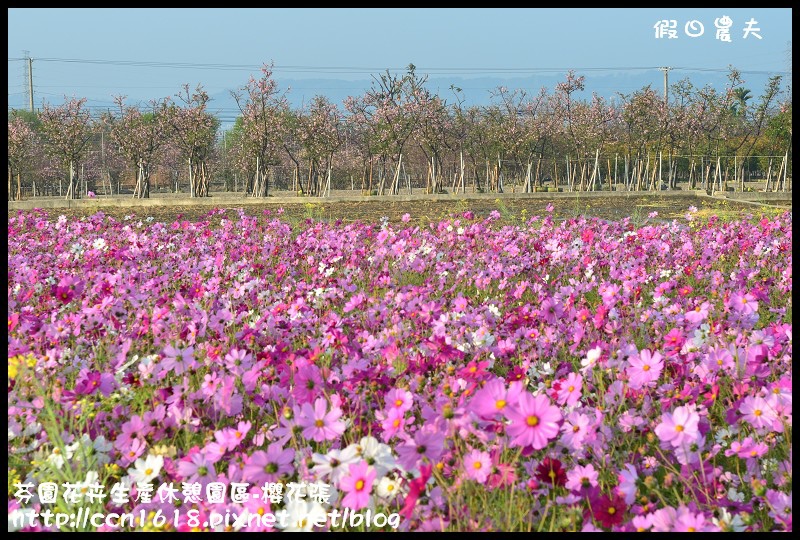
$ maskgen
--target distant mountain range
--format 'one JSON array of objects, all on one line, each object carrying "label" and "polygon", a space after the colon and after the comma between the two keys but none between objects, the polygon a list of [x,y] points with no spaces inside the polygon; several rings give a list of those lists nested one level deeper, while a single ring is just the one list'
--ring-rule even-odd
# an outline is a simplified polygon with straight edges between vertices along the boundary
[{"label": "distant mountain range", "polygon": [[[566,80],[566,73],[560,74],[553,73],[513,78],[490,77],[472,78],[438,76],[428,78],[426,86],[449,103],[455,103],[456,97],[450,85],[461,88],[465,106],[485,106],[491,104],[491,91],[503,86],[510,90],[523,89],[532,97],[543,87],[553,94],[557,84]],[[349,97],[362,95],[375,83],[373,79],[353,80],[331,79],[284,79],[276,78],[280,91],[287,91],[286,96],[293,108],[300,108],[308,104],[316,95],[324,95],[342,108],[344,100]],[[661,94],[663,90],[664,78],[661,70],[609,74],[605,73],[575,73],[585,76],[585,90],[577,96],[584,99],[590,99],[593,92],[607,99],[618,98],[618,93],[629,94],[648,85]],[[230,128],[240,112],[229,89],[228,90],[210,94],[209,109],[220,118],[223,130]],[[719,90],[724,89],[728,81],[725,72],[683,72],[676,70],[669,72],[669,85],[687,77],[697,88],[709,84]],[[765,74],[745,74],[745,88],[750,89],[754,101],[759,99],[769,76]],[[165,96],[137,95],[135,91],[122,88],[116,94],[127,93],[129,103],[139,100],[143,102]],[[9,95],[8,108],[28,108],[24,96]],[[110,102],[110,95],[85,95],[91,104],[92,100]],[[63,93],[70,95],[77,94],[68,88]],[[40,104],[41,99],[35,99],[35,104]],[[784,86],[790,80],[785,77]],[[244,83],[237,82],[240,88]]]}]

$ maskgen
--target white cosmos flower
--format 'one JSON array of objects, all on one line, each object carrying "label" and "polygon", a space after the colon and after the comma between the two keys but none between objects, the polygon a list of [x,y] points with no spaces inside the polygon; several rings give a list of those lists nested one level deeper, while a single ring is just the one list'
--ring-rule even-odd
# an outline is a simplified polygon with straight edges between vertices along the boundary
[{"label": "white cosmos flower", "polygon": [[295,499],[286,504],[285,509],[288,515],[285,522],[287,524],[281,528],[281,521],[277,521],[277,526],[287,532],[302,531],[313,531],[315,523],[319,522],[324,523],[327,519],[327,513],[320,503],[299,499]]},{"label": "white cosmos flower", "polygon": [[63,453],[60,447],[55,447],[51,453],[47,458],[47,462],[53,465],[59,470],[64,466],[65,462],[73,457],[73,451],[69,450],[69,446],[65,446]]},{"label": "white cosmos flower", "polygon": [[33,422],[33,423],[26,425],[22,432],[23,437],[37,434],[42,430],[42,425],[37,422]]},{"label": "white cosmos flower", "polygon": [[381,498],[388,502],[393,501],[395,497],[401,494],[401,485],[399,480],[393,475],[388,475],[381,478],[376,487],[376,494]]},{"label": "white cosmos flower", "polygon": [[732,516],[725,507],[719,509],[720,514],[719,518],[712,518],[712,522],[724,532],[745,532],[746,526],[743,520],[739,514]]},{"label": "white cosmos flower", "polygon": [[314,465],[311,469],[311,472],[315,473],[320,480],[330,478],[331,484],[338,484],[339,480],[349,472],[349,464],[357,462],[360,459],[355,445],[351,445],[341,450],[332,449],[326,454],[313,453],[312,458]]},{"label": "white cosmos flower", "polygon": [[375,437],[369,436],[365,436],[356,444],[349,446],[355,446],[357,454],[376,470],[377,476],[383,476],[396,466],[396,462],[395,458],[392,454],[391,447],[378,441]]},{"label": "white cosmos flower", "polygon": [[164,456],[149,454],[145,459],[139,458],[134,462],[134,467],[128,469],[128,473],[132,479],[134,483],[141,483],[145,484],[150,482],[157,477],[160,473],[164,463]]},{"label": "white cosmos flower", "polygon": [[598,347],[595,347],[587,352],[586,358],[581,361],[582,368],[581,371],[586,371],[590,369],[594,366],[601,355],[602,349]]}]

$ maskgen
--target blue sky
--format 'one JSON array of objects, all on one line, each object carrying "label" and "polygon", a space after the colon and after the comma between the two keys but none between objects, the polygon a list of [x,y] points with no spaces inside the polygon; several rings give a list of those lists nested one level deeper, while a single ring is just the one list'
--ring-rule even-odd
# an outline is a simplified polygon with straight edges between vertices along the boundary
[{"label": "blue sky", "polygon": [[[482,79],[484,86],[521,77],[539,77],[548,83],[574,69],[587,77],[587,90],[592,90],[592,82],[635,74],[647,73],[655,85],[664,79],[657,66],[672,66],[671,81],[695,74],[720,74],[731,64],[759,81],[771,73],[789,72],[793,10],[786,8],[519,8],[395,8],[260,8],[107,8],[9,8],[8,13],[8,78],[9,106],[25,98],[26,87],[24,51],[33,59],[34,104],[63,102],[64,96],[88,97],[93,107],[111,106],[113,95],[128,95],[130,100],[143,101],[175,95],[184,83],[203,86],[211,95],[241,88],[263,63],[273,62],[276,81],[291,81],[295,91],[313,96],[335,86],[354,95],[361,95],[372,78],[388,70],[402,72],[409,63],[447,89],[449,79],[462,86]],[[675,20],[678,39],[656,39],[654,25],[661,20]],[[730,17],[730,43],[715,39],[715,18]],[[704,34],[693,38],[686,35],[685,24],[697,20],[704,26]],[[746,23],[753,18],[762,38],[742,38]],[[627,93],[639,88],[619,88]]]}]

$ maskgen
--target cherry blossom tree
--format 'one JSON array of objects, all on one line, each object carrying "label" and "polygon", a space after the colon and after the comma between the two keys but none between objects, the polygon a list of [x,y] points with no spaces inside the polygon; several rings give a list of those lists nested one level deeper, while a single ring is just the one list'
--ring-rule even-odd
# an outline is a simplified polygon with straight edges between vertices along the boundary
[{"label": "cherry blossom tree", "polygon": [[421,86],[410,97],[414,101],[417,114],[417,120],[412,136],[428,162],[431,162],[430,184],[429,191],[435,193],[443,191],[442,180],[442,173],[444,169],[444,153],[451,148],[451,135],[454,125],[447,102],[427,89]]},{"label": "cherry blossom tree", "polygon": [[414,65],[410,64],[405,75],[401,77],[387,71],[378,77],[373,77],[373,85],[361,98],[349,98],[345,102],[345,108],[352,117],[352,121],[369,128],[370,153],[380,156],[382,168],[378,194],[383,194],[389,161],[395,164],[395,178],[399,169],[399,161],[407,142],[413,133],[419,115],[415,96],[422,91],[427,78],[418,76]]},{"label": "cherry blossom tree", "polygon": [[219,120],[206,110],[209,97],[201,85],[197,85],[194,91],[190,91],[189,84],[184,84],[182,91],[175,95],[179,100],[181,104],[168,100],[162,101],[162,113],[167,123],[170,127],[169,133],[174,139],[175,143],[181,150],[188,163],[190,197],[204,197],[209,196],[210,177],[208,167],[208,163],[214,150],[217,131],[219,126]]},{"label": "cherry blossom tree", "polygon": [[336,105],[323,96],[315,96],[312,100],[307,111],[299,117],[300,138],[301,143],[310,162],[308,188],[308,193],[316,193],[326,188],[319,186],[319,175],[326,170],[329,180],[334,155],[344,142],[342,114]]},{"label": "cherry blossom tree", "polygon": [[242,90],[231,92],[242,114],[241,135],[238,141],[242,158],[248,171],[253,171],[248,175],[247,192],[259,197],[266,197],[268,193],[268,168],[280,162],[280,153],[286,129],[282,124],[288,105],[285,96],[279,93],[277,82],[273,79],[272,64],[264,64],[261,69],[261,77],[257,80],[253,76]]},{"label": "cherry blossom tree", "polygon": [[69,182],[67,188],[66,199],[77,199],[80,195],[80,187],[77,181],[78,164],[86,156],[95,126],[89,110],[85,106],[87,98],[75,99],[67,99],[65,95],[65,103],[59,106],[52,106],[45,102],[39,115],[40,121],[40,127],[46,151],[63,166],[67,169]]},{"label": "cherry blossom tree", "polygon": [[[22,186],[21,177],[24,170],[31,168],[31,162],[39,142],[37,134],[27,121],[19,115],[13,113],[8,122],[8,200],[22,200]],[[16,178],[16,188],[12,188],[14,178]]]},{"label": "cherry blossom tree", "polygon": [[137,179],[134,191],[134,197],[143,198],[150,198],[150,178],[160,150],[166,142],[170,127],[166,120],[164,101],[154,101],[149,102],[149,110],[143,113],[139,107],[125,106],[125,96],[115,96],[114,101],[118,108],[117,114],[108,113],[103,116],[103,120],[109,129],[109,134],[115,148],[137,171]]}]

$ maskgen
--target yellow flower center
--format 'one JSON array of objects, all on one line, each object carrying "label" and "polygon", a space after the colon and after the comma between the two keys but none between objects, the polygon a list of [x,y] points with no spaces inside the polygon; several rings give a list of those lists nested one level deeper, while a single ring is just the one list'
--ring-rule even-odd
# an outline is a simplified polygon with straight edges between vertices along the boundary
[{"label": "yellow flower center", "polygon": [[530,415],[532,416],[528,416],[526,421],[528,426],[534,427],[538,425],[539,423],[539,418],[534,415]]},{"label": "yellow flower center", "polygon": [[613,507],[608,508],[608,514],[613,515],[617,512],[616,511],[615,507],[611,506]]},{"label": "yellow flower center", "polygon": [[506,406],[507,402],[505,400],[501,399],[499,400],[497,400],[495,404],[497,409],[502,409]]},{"label": "yellow flower center", "polygon": [[149,468],[145,470],[145,475],[148,476],[152,474],[153,473],[153,469],[151,468]]},{"label": "yellow flower center", "polygon": [[315,426],[320,428],[324,426],[324,424],[323,420],[319,419],[315,421]]},{"label": "yellow flower center", "polygon": [[575,387],[571,385],[571,386],[568,387],[568,391],[571,392],[573,392],[575,389]]},{"label": "yellow flower center", "polygon": [[360,479],[355,483],[355,488],[357,491],[361,491],[364,487],[364,481]]},{"label": "yellow flower center", "polygon": [[473,463],[473,468],[476,469],[476,470],[481,468],[482,467],[482,463],[478,461],[477,461]]},{"label": "yellow flower center", "polygon": [[400,399],[397,399],[395,402],[395,406],[398,407],[402,405],[403,403],[404,402]]},{"label": "yellow flower center", "polygon": [[643,372],[644,370],[645,372],[650,370],[650,366],[645,364],[642,368]]},{"label": "yellow flower center", "polygon": [[684,430],[684,426],[682,425],[676,425],[675,427],[675,431],[678,432],[683,432]]},{"label": "yellow flower center", "polygon": [[401,422],[400,419],[395,419],[393,422],[393,427],[397,428],[398,427],[399,427]]},{"label": "yellow flower center", "polygon": [[762,411],[757,409],[753,412],[754,416],[758,417],[762,415]]}]

